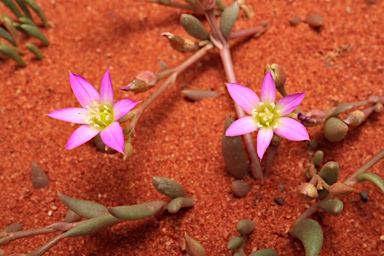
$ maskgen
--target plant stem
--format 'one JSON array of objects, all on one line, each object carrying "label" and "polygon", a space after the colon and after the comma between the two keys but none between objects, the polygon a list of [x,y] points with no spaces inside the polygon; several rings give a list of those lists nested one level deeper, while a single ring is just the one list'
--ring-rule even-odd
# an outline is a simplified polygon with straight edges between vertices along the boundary
[{"label": "plant stem", "polygon": [[[219,50],[222,61],[228,82],[236,82],[236,77],[235,75],[232,61],[228,42],[226,41],[221,32],[215,18],[214,11],[209,9],[206,13],[206,17],[211,28],[212,34],[214,39],[213,43]],[[263,182],[263,175],[259,159],[257,156],[255,148],[251,134],[245,134],[243,136],[248,153],[251,160],[251,173],[254,178],[259,179]],[[242,118],[246,115],[239,105],[235,103],[235,110],[238,118]]]}]

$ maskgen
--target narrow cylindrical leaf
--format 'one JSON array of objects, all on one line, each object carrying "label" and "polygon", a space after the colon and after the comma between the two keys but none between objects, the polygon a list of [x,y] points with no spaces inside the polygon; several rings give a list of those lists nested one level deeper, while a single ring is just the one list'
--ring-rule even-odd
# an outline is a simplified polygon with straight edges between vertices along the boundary
[{"label": "narrow cylindrical leaf", "polygon": [[197,18],[189,14],[182,14],[180,18],[180,20],[181,24],[186,32],[193,37],[200,40],[205,40],[209,39],[210,34],[209,33]]},{"label": "narrow cylindrical leaf", "polygon": [[16,0],[17,3],[24,13],[26,17],[31,19],[31,15],[26,5],[25,4],[25,0]]},{"label": "narrow cylindrical leaf", "polygon": [[164,201],[152,201],[154,202],[150,202],[141,204],[127,206],[109,207],[108,210],[113,216],[119,219],[124,220],[137,220],[146,218],[154,215],[160,210],[168,203]]},{"label": "narrow cylindrical leaf", "polygon": [[98,232],[106,228],[114,225],[122,221],[121,219],[118,219],[109,214],[99,216],[85,221],[79,224],[65,233],[64,237],[70,237],[81,236],[90,235]]},{"label": "narrow cylindrical leaf", "polygon": [[238,16],[240,7],[239,8],[239,4],[236,0],[234,3],[229,6],[225,8],[222,14],[220,21],[220,29],[224,37],[224,38],[228,40],[230,37],[230,33],[236,20]]},{"label": "narrow cylindrical leaf", "polygon": [[190,256],[205,256],[206,254],[204,247],[196,240],[192,238],[185,232],[185,237],[187,254]]},{"label": "narrow cylindrical leaf", "polygon": [[38,47],[31,43],[27,43],[26,46],[27,49],[35,55],[38,60],[42,60],[44,57],[42,53],[38,48]]},{"label": "narrow cylindrical leaf", "polygon": [[24,24],[28,24],[34,26],[38,27],[37,26],[33,21],[32,19],[25,17],[21,17],[20,16],[19,21]]},{"label": "narrow cylindrical leaf", "polygon": [[321,250],[323,239],[323,233],[321,227],[315,220],[311,219],[304,219],[296,224],[290,231],[290,235],[294,238],[301,240],[305,248],[306,256],[318,256]]},{"label": "narrow cylindrical leaf", "polygon": [[188,99],[194,101],[198,101],[203,99],[208,98],[218,97],[219,95],[217,92],[209,90],[199,90],[185,89],[187,90],[182,90],[182,94]]},{"label": "narrow cylindrical leaf", "polygon": [[8,31],[1,27],[0,28],[0,37],[4,38],[5,39],[13,45],[17,47],[17,44],[15,40],[12,36]]},{"label": "narrow cylindrical leaf", "polygon": [[279,256],[279,255],[275,250],[269,249],[261,249],[263,250],[259,250],[252,253],[247,256]]},{"label": "narrow cylindrical leaf", "polygon": [[157,191],[166,196],[173,198],[181,197],[185,197],[186,193],[184,189],[181,184],[177,183],[177,182],[167,178],[159,176],[154,176],[152,179],[152,183],[154,187],[155,187]]},{"label": "narrow cylindrical leaf", "polygon": [[41,41],[47,46],[49,46],[49,42],[48,40],[38,28],[32,25],[27,24],[23,24],[19,26],[29,34],[37,38]]},{"label": "narrow cylindrical leaf", "polygon": [[108,211],[106,207],[100,204],[91,201],[72,198],[69,197],[59,192],[58,191],[58,195],[61,201],[70,209],[77,214],[86,218],[92,218],[106,214]]},{"label": "narrow cylindrical leaf", "polygon": [[13,13],[14,13],[17,18],[18,16],[18,18],[22,16],[22,15],[19,10],[14,4],[12,0],[2,0],[3,4],[9,8],[12,12]]},{"label": "narrow cylindrical leaf", "polygon": [[14,22],[13,21],[10,17],[5,14],[0,14],[0,25],[4,26],[8,32],[12,35],[13,38],[17,41],[19,37],[19,34],[17,30],[13,25]]},{"label": "narrow cylindrical leaf", "polygon": [[237,237],[232,237],[229,241],[227,245],[227,249],[232,250],[234,250],[240,246],[244,241],[244,237],[240,236],[235,236]]},{"label": "narrow cylindrical leaf", "polygon": [[379,188],[380,188],[383,193],[384,193],[384,180],[379,176],[373,173],[364,173],[360,175],[359,174],[358,178],[357,178],[359,182],[368,181],[372,182],[374,184]]},{"label": "narrow cylindrical leaf", "polygon": [[26,66],[26,64],[19,54],[11,47],[7,45],[0,45],[0,56],[4,56],[4,57],[13,59],[19,66],[24,67]]},{"label": "narrow cylindrical leaf", "polygon": [[47,28],[49,27],[48,21],[46,17],[46,16],[43,11],[37,3],[33,0],[24,0],[26,4],[30,6],[33,11],[37,14],[42,21],[46,29]]},{"label": "narrow cylindrical leaf", "polygon": [[319,202],[318,207],[323,210],[335,216],[336,216],[342,213],[343,207],[343,202],[337,199],[333,200],[334,199],[330,199],[328,200],[324,200]]},{"label": "narrow cylindrical leaf", "polygon": [[192,207],[195,205],[195,201],[193,199],[184,197],[177,197],[170,202],[167,207],[168,212],[172,213],[173,214],[177,213],[181,208]]},{"label": "narrow cylindrical leaf", "polygon": [[254,221],[250,220],[240,220],[237,224],[237,230],[239,233],[243,235],[247,235],[252,232],[255,228],[256,227],[256,223]]},{"label": "narrow cylindrical leaf", "polygon": [[[243,145],[242,140],[240,136],[236,136],[232,137],[225,136],[225,131],[222,138],[222,152],[223,156],[226,166],[227,171],[236,178],[243,178],[247,174],[249,170],[249,166]],[[225,123],[225,130],[229,127],[230,124],[234,122],[234,119],[228,116]]]}]

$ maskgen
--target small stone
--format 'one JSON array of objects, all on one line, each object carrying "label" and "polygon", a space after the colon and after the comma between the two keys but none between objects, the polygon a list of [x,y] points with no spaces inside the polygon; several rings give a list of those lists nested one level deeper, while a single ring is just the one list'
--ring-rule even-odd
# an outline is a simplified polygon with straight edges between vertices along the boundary
[{"label": "small stone", "polygon": [[299,18],[295,16],[296,17],[292,17],[290,20],[290,24],[291,26],[295,26],[299,25],[300,21],[301,22],[300,18]]},{"label": "small stone", "polygon": [[368,191],[362,191],[360,194],[360,196],[363,202],[366,203],[367,203],[368,199]]},{"label": "small stone", "polygon": [[384,242],[384,235],[381,235],[380,238],[380,240]]},{"label": "small stone", "polygon": [[278,184],[278,187],[281,192],[284,192],[285,190],[285,188],[283,184]]},{"label": "small stone", "polygon": [[322,16],[316,14],[312,14],[307,17],[307,20],[306,20],[309,26],[315,29],[319,29],[320,28],[324,25],[324,21],[322,17]]},{"label": "small stone", "polygon": [[318,145],[319,147],[319,142],[315,139],[311,139],[308,144],[310,148],[314,150],[317,149]]},{"label": "small stone", "polygon": [[49,179],[46,173],[41,169],[39,165],[33,162],[31,168],[31,174],[32,184],[35,189],[38,189],[46,187],[49,183]]},{"label": "small stone", "polygon": [[283,198],[277,197],[279,198],[274,198],[274,202],[278,204],[278,205],[282,205],[284,203],[285,199]]}]

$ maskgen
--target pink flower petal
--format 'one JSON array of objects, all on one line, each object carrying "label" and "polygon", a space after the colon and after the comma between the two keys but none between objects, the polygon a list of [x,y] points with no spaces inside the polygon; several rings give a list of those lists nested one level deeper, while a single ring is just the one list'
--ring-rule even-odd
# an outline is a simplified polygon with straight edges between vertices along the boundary
[{"label": "pink flower petal", "polygon": [[113,105],[114,101],[114,99],[112,83],[110,76],[110,72],[108,69],[103,76],[100,87],[100,102],[106,104],[104,103],[108,103],[111,105]]},{"label": "pink flower petal", "polygon": [[123,154],[124,154],[124,136],[123,131],[119,123],[118,122],[114,122],[111,124],[103,130],[101,131],[100,135],[103,142],[109,147]]},{"label": "pink flower petal", "polygon": [[272,75],[270,71],[268,71],[264,78],[261,89],[261,97],[260,97],[262,102],[275,102],[276,96],[276,88],[275,83],[273,79]]},{"label": "pink flower petal", "polygon": [[69,107],[71,108],[66,108],[55,110],[46,115],[50,116],[49,117],[63,121],[79,124],[85,124],[84,119],[84,115],[86,114],[87,110],[83,108],[79,108]]},{"label": "pink flower petal", "polygon": [[99,94],[96,90],[93,85],[90,84],[88,80],[87,80],[81,76],[73,73],[69,71],[70,77],[70,84],[75,96],[83,108],[84,107],[95,102],[99,102]]},{"label": "pink flower petal", "polygon": [[69,150],[77,147],[87,142],[96,136],[100,131],[88,125],[82,125],[74,131],[67,142],[67,143],[65,148]]},{"label": "pink flower petal", "polygon": [[250,116],[246,116],[246,117],[241,118],[232,123],[227,129],[225,135],[228,136],[237,136],[246,134],[257,130],[258,128],[254,119]]},{"label": "pink flower petal", "polygon": [[309,136],[307,131],[305,127],[299,122],[295,120],[288,117],[282,117],[278,126],[274,131],[275,133],[284,138],[289,140],[296,141],[309,140]]},{"label": "pink flower petal", "polygon": [[273,130],[269,129],[261,129],[258,131],[257,140],[257,153],[261,161],[266,151],[269,146],[273,136]]},{"label": "pink flower petal", "polygon": [[234,83],[227,83],[226,85],[229,93],[233,100],[246,112],[251,115],[254,108],[258,106],[260,100],[256,93],[254,92],[250,89],[240,84]]},{"label": "pink flower petal", "polygon": [[139,103],[142,101],[137,101],[129,99],[123,99],[114,104],[113,108],[114,110],[114,117],[115,121],[116,121],[125,115]]},{"label": "pink flower petal", "polygon": [[288,95],[280,99],[276,104],[281,110],[281,116],[284,116],[290,113],[296,109],[300,104],[304,98],[305,97],[305,93],[298,93],[294,94]]}]

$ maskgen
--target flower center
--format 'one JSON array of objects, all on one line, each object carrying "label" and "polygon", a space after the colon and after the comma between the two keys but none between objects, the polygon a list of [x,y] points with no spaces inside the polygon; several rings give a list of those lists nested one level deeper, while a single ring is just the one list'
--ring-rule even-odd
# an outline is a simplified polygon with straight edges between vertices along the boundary
[{"label": "flower center", "polygon": [[270,103],[260,102],[258,106],[252,111],[252,116],[254,119],[256,123],[259,128],[266,128],[273,129],[277,128],[279,119],[280,119],[280,109],[272,102]]},{"label": "flower center", "polygon": [[98,102],[93,102],[92,106],[91,104],[86,106],[87,112],[85,116],[85,123],[99,129],[102,129],[113,123],[114,119],[114,113],[113,109],[110,105],[104,104],[102,104]]}]

